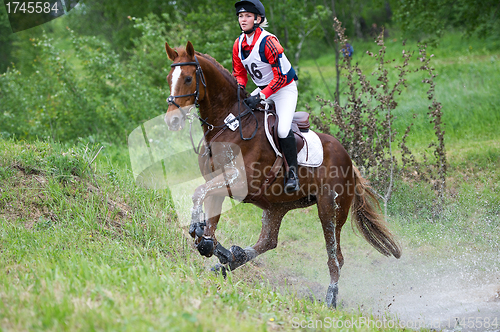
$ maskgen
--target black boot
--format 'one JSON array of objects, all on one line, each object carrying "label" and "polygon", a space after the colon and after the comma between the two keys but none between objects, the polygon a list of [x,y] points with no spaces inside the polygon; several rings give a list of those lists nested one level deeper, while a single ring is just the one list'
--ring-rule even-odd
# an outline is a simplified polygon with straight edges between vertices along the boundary
[{"label": "black boot", "polygon": [[297,174],[298,163],[297,162],[297,152],[296,141],[292,130],[291,130],[286,138],[279,138],[279,142],[283,153],[289,166],[289,170],[286,175],[285,182],[285,193],[291,193],[299,190],[299,182]]}]

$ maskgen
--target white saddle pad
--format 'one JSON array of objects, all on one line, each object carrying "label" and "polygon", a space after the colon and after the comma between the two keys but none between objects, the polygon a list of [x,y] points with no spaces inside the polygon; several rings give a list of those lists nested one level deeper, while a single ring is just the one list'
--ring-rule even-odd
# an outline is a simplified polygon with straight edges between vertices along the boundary
[{"label": "white saddle pad", "polygon": [[[302,150],[298,153],[298,164],[302,166],[311,167],[319,167],[323,162],[323,147],[320,138],[314,131],[310,130],[307,132],[301,132],[302,136],[304,137],[306,141],[304,146]],[[265,130],[268,140],[271,145],[277,156],[282,156],[275,145],[273,140],[272,135],[269,131],[268,126],[268,116],[273,116],[266,111],[265,118]]]}]

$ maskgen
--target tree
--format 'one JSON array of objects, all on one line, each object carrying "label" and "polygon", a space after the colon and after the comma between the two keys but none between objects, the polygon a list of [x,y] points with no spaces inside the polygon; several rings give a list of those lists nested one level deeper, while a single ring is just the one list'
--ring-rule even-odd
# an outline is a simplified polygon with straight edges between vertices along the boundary
[{"label": "tree", "polygon": [[449,28],[456,28],[464,32],[466,36],[476,35],[482,38],[492,36],[497,38],[500,34],[500,23],[499,19],[500,11],[500,1],[496,0],[391,0],[391,5],[395,13],[395,19],[407,36],[419,38],[427,38],[433,40],[440,37]]},{"label": "tree", "polygon": [[1,7],[0,9],[0,73],[2,73],[6,70],[9,65],[11,61],[11,57],[13,46],[14,36],[11,29],[7,14]]}]

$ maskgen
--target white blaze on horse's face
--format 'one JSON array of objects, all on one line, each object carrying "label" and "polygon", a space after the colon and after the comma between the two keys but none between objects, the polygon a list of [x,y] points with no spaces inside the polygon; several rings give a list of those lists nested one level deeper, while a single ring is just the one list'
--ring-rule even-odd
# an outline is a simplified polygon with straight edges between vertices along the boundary
[{"label": "white blaze on horse's face", "polygon": [[[191,107],[191,105],[182,105],[189,99],[185,97],[174,98],[177,105],[181,106],[182,109],[180,109],[174,104],[169,106],[164,120],[167,125],[169,130],[174,131],[183,130],[185,123],[185,115]],[[191,92],[187,92],[183,91],[182,87],[183,81],[182,76],[183,66],[175,66],[171,74],[170,89],[171,92],[170,95],[173,96],[183,95]]]},{"label": "white blaze on horse's face", "polygon": [[180,66],[176,66],[178,67],[175,67],[173,72],[172,75],[171,94],[171,95],[175,96],[176,94],[176,92],[177,84],[181,75],[182,70]]}]

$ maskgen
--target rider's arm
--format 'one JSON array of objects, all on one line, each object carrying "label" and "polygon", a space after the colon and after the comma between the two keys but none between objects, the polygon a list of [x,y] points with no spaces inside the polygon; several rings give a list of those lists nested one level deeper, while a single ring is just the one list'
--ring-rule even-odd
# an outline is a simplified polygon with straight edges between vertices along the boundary
[{"label": "rider's arm", "polygon": [[266,38],[265,51],[264,49],[266,58],[269,62],[272,67],[273,74],[274,76],[272,81],[261,91],[267,99],[271,95],[275,93],[284,86],[288,85],[286,73],[283,73],[280,64],[279,58],[281,54],[285,51],[276,38],[270,36]]},{"label": "rider's arm", "polygon": [[248,77],[247,72],[242,63],[241,60],[238,55],[239,52],[238,47],[239,43],[239,39],[236,39],[236,40],[233,46],[233,75],[236,79],[238,83],[244,87],[246,87],[246,85],[248,81]]}]

